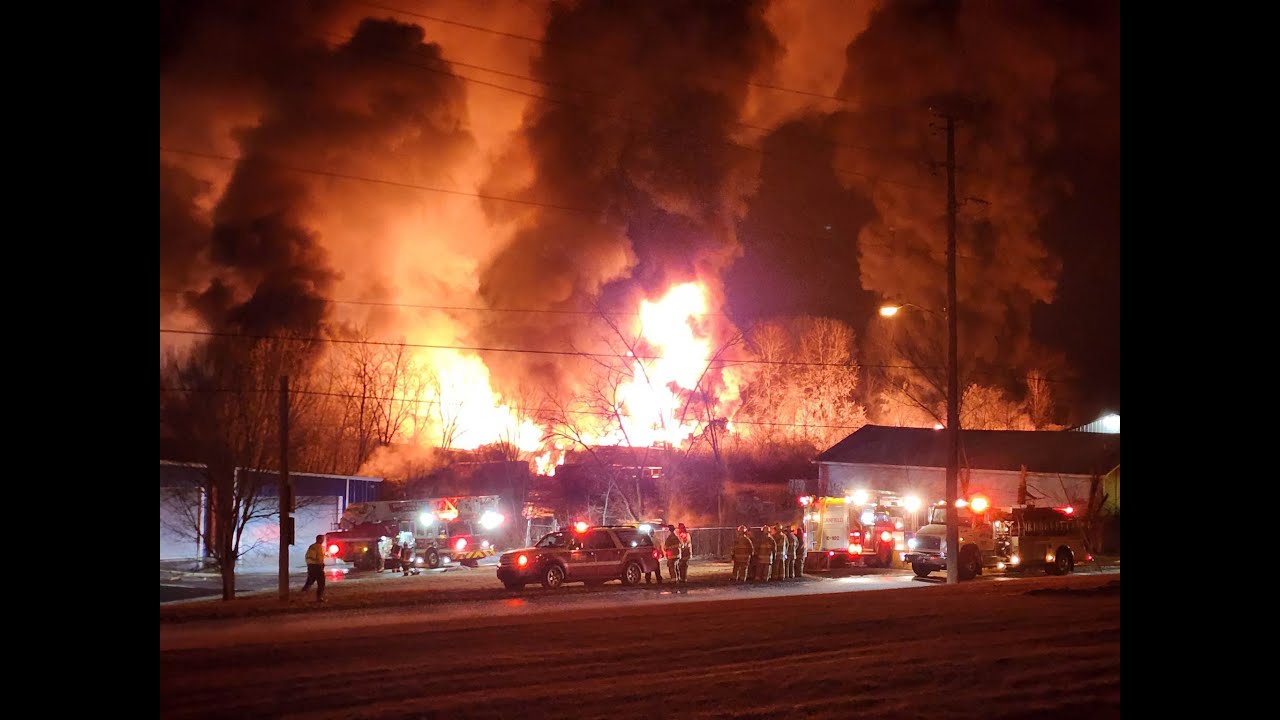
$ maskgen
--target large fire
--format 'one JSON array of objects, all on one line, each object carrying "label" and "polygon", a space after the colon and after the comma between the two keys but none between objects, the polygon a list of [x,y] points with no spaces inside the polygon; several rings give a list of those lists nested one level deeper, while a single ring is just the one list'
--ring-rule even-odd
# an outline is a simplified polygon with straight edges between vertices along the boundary
[{"label": "large fire", "polygon": [[712,351],[712,342],[707,328],[706,315],[708,310],[707,289],[702,283],[686,283],[672,287],[658,302],[642,301],[635,331],[647,353],[632,361],[630,379],[621,384],[619,391],[619,427],[599,439],[599,444],[623,444],[644,447],[662,443],[679,446],[698,430],[699,418],[690,412],[685,401],[687,392],[697,389],[707,370]]},{"label": "large fire", "polygon": [[525,413],[504,403],[491,387],[488,369],[480,358],[451,351],[436,351],[428,359],[436,380],[423,388],[417,413],[419,422],[436,430],[436,440],[443,446],[470,451],[486,444],[502,442],[518,447],[521,451],[532,452],[540,449],[543,433],[541,428]]},{"label": "large fire", "polygon": [[[615,363],[619,379],[608,407],[589,412],[577,411],[571,418],[578,424],[580,441],[594,445],[625,445],[643,447],[666,444],[679,447],[689,442],[706,424],[705,411],[692,407],[690,400],[704,395],[716,401],[707,381],[720,377],[711,360],[714,354],[708,289],[702,282],[689,282],[673,286],[657,301],[642,300],[630,330],[630,350]],[[562,439],[555,442],[546,428],[540,425],[533,409],[506,402],[490,385],[489,371],[480,357],[452,351],[432,351],[421,357],[435,379],[423,389],[416,413],[419,427],[431,427],[431,432],[419,435],[418,441],[466,450],[501,441],[532,455],[538,474],[553,475],[569,448]]]}]

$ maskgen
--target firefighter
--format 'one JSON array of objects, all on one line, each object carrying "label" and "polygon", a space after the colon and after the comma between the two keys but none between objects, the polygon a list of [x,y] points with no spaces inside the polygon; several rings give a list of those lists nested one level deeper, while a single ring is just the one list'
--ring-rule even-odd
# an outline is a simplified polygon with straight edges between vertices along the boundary
[{"label": "firefighter", "polygon": [[769,582],[775,547],[775,543],[767,527],[762,529],[760,539],[755,545],[755,573],[757,582]]},{"label": "firefighter", "polygon": [[403,576],[408,576],[412,570],[415,575],[419,574],[419,570],[414,565],[414,543],[406,541],[402,546],[400,559],[403,572]]},{"label": "firefighter", "polygon": [[374,549],[374,567],[377,573],[383,572],[385,568],[385,556],[387,539],[386,536],[380,536],[378,539]]},{"label": "firefighter", "polygon": [[667,525],[668,534],[664,540],[664,555],[666,559],[668,572],[669,577],[677,581],[679,577],[677,567],[679,555],[680,544],[680,540],[676,533],[676,527],[673,525]]},{"label": "firefighter", "polygon": [[399,537],[397,536],[392,539],[390,551],[386,565],[387,570],[394,572],[400,567],[402,550]]},{"label": "firefighter", "polygon": [[781,580],[785,579],[785,573],[784,568],[789,558],[786,538],[781,531],[779,525],[771,526],[771,532],[775,544],[774,557],[771,575],[774,580]]},{"label": "firefighter", "polygon": [[[654,572],[645,572],[645,584],[651,584],[654,575],[656,574],[657,584],[663,584],[661,568],[662,563],[659,559],[656,563]],[[658,544],[653,537],[653,533],[649,528],[646,532],[654,549],[658,549]]]},{"label": "firefighter", "polygon": [[793,558],[794,572],[794,577],[799,578],[803,576],[804,563],[807,552],[807,539],[805,536],[803,525],[793,526],[794,532],[797,542],[795,554]]},{"label": "firefighter", "polygon": [[688,568],[692,555],[692,548],[691,537],[684,523],[679,523],[677,529],[676,534],[679,540],[679,559],[677,567],[679,572],[679,580],[680,584],[687,584],[687,578]]},{"label": "firefighter", "polygon": [[791,527],[788,525],[781,528],[781,536],[786,545],[786,555],[783,560],[783,579],[794,579],[794,558],[798,542],[792,531]]},{"label": "firefighter", "polygon": [[737,529],[738,534],[735,539],[732,555],[733,565],[733,572],[731,580],[734,583],[746,583],[748,575],[748,571],[754,551],[754,547],[745,525],[740,525]]},{"label": "firefighter", "polygon": [[305,593],[313,583],[317,585],[316,602],[324,602],[325,577],[324,572],[324,558],[325,552],[324,543],[325,535],[316,535],[316,542],[309,546],[305,555],[308,573],[307,578],[301,592]]}]

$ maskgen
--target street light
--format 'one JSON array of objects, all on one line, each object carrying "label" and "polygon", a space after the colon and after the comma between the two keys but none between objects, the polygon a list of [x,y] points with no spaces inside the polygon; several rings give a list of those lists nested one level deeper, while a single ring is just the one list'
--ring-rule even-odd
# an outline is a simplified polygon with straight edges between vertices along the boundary
[{"label": "street light", "polygon": [[[946,499],[946,510],[947,584],[959,583],[959,519],[957,506],[959,463],[959,435],[960,431],[959,406],[956,314],[953,310],[956,303],[955,296],[953,258],[949,257],[949,281],[948,293],[951,306],[945,314],[948,326],[947,397],[947,420],[945,427],[947,438]],[[888,318],[894,317],[903,307],[912,306],[935,315],[939,314],[921,306],[905,303],[894,305],[883,305],[880,309],[880,316]],[[949,255],[953,253],[953,248],[949,248]]]}]

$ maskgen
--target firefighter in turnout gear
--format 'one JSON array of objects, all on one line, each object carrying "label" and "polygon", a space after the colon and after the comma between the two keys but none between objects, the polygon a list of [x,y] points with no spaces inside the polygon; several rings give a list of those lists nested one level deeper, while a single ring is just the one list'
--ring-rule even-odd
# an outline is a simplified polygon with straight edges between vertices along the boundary
[{"label": "firefighter in turnout gear", "polygon": [[780,580],[785,579],[785,574],[784,567],[789,559],[787,541],[783,533],[780,531],[779,526],[775,525],[771,527],[771,533],[775,543],[774,560],[771,573],[774,580]]},{"label": "firefighter in turnout gear", "polygon": [[783,526],[781,535],[786,544],[787,549],[786,554],[783,560],[783,579],[794,579],[794,559],[798,544],[797,539],[793,533],[790,526]]},{"label": "firefighter in turnout gear", "polygon": [[775,542],[768,529],[763,529],[760,539],[755,548],[756,580],[760,582],[766,582],[770,579],[771,567],[773,563],[775,547]]},{"label": "firefighter in turnout gear", "polygon": [[737,533],[732,554],[733,566],[732,583],[745,583],[748,578],[748,572],[754,550],[754,546],[748,533],[746,525],[740,525],[737,529]]},{"label": "firefighter in turnout gear", "polygon": [[793,555],[794,577],[798,578],[802,577],[803,573],[805,559],[807,552],[807,540],[804,533],[803,526],[793,526],[794,534],[797,541],[795,554]]}]

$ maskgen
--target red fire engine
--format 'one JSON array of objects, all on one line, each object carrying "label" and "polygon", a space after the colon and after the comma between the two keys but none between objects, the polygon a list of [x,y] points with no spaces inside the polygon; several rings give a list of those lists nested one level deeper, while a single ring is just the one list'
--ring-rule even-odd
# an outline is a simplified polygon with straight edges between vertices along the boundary
[{"label": "red fire engine", "polygon": [[454,562],[474,568],[479,560],[496,554],[505,518],[499,510],[499,496],[469,496],[350,504],[342,515],[338,530],[328,533],[325,541],[328,558],[353,564],[359,570],[373,567],[375,552],[385,557],[393,539],[414,543],[414,565],[433,569]]}]

